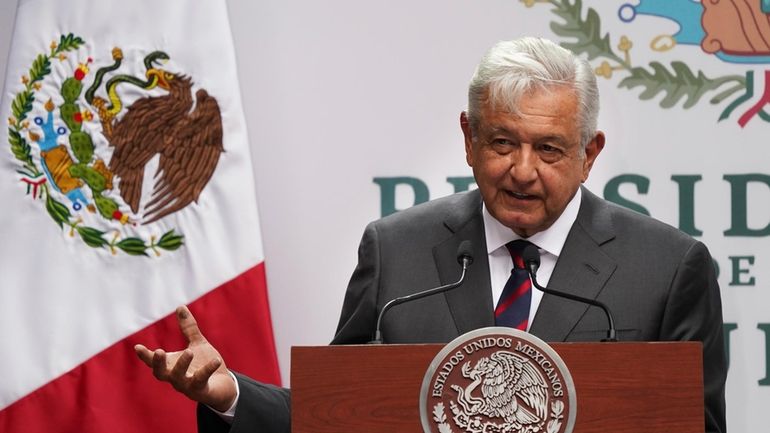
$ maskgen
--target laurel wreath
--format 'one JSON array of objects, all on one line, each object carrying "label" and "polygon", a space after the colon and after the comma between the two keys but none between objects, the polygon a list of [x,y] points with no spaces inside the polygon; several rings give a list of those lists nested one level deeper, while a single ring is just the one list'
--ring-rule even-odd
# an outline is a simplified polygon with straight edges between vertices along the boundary
[{"label": "laurel wreath", "polygon": [[551,409],[551,418],[547,425],[547,433],[557,433],[561,427],[563,416],[564,404],[561,400],[557,400],[552,402]]},{"label": "laurel wreath", "polygon": [[[561,42],[561,46],[570,50],[577,54],[587,54],[588,60],[605,59],[596,69],[596,73],[609,78],[614,70],[625,70],[629,75],[620,81],[618,87],[630,89],[640,87],[644,89],[638,97],[643,100],[649,100],[661,93],[665,95],[659,103],[662,108],[671,108],[684,98],[683,109],[693,107],[706,93],[720,91],[708,101],[712,104],[718,104],[740,91],[746,91],[747,85],[751,86],[752,72],[747,72],[746,76],[736,75],[728,75],[710,79],[701,71],[693,72],[687,64],[679,61],[672,61],[669,68],[659,62],[650,62],[647,67],[633,66],[626,56],[621,57],[611,46],[609,34],[602,34],[600,15],[590,6],[584,13],[582,0],[521,0],[528,8],[538,3],[547,3],[553,6],[552,12],[562,21],[552,21],[550,27],[553,32],[560,37],[571,38],[572,42]],[[731,103],[721,114],[719,120],[727,118],[734,109],[748,97],[744,94]],[[633,46],[626,37],[622,37],[616,50],[627,52]],[[770,121],[770,116],[762,111],[758,115],[764,120]]]},{"label": "laurel wreath", "polygon": [[437,423],[439,432],[442,433],[452,433],[452,429],[450,425],[447,421],[447,418],[445,412],[445,407],[443,402],[439,402],[434,406],[433,413],[433,420]]},{"label": "laurel wreath", "polygon": [[[55,59],[64,60],[67,52],[77,50],[85,41],[81,38],[71,33],[61,36],[58,43],[52,42],[49,54],[39,54],[33,62],[27,76],[23,76],[24,89],[16,94],[11,104],[12,117],[9,118],[8,139],[14,157],[22,163],[22,169],[16,172],[34,178],[41,177],[43,173],[32,158],[32,149],[22,133],[28,126],[27,116],[32,109],[36,90],[40,89],[40,82],[51,73],[51,61]],[[107,232],[83,225],[81,218],[73,218],[69,208],[51,195],[47,183],[40,185],[45,198],[45,206],[48,213],[57,224],[63,229],[65,225],[69,227],[71,237],[76,231],[85,244],[94,248],[108,248],[114,255],[119,250],[131,256],[148,256],[147,251],[151,250],[159,257],[160,250],[175,251],[183,245],[183,235],[176,234],[174,229],[167,231],[158,239],[153,235],[148,242],[138,237],[121,238],[117,231],[110,241],[105,238]]]}]

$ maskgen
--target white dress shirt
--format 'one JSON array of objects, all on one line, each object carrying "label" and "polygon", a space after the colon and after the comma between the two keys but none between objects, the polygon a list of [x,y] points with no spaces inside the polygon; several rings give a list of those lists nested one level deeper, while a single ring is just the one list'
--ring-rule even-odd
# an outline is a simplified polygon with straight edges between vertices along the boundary
[{"label": "white dress shirt", "polygon": [[[541,264],[537,273],[537,279],[539,284],[547,287],[558,258],[568,235],[577,217],[583,192],[579,188],[558,219],[547,229],[537,233],[525,239],[538,247],[541,259]],[[493,303],[492,308],[494,309],[513,268],[513,264],[510,254],[505,246],[509,242],[523,238],[494,218],[483,204],[482,211],[487,249]],[[527,331],[532,323],[543,294],[533,286]]]},{"label": "white dress shirt", "polygon": [[232,424],[235,415],[236,409],[240,394],[239,385],[237,379],[234,374],[230,371],[228,371],[232,379],[235,383],[236,391],[236,397],[231,406],[227,411],[221,412],[217,410],[210,406],[206,405],[208,408],[217,414],[225,421],[229,424]]}]

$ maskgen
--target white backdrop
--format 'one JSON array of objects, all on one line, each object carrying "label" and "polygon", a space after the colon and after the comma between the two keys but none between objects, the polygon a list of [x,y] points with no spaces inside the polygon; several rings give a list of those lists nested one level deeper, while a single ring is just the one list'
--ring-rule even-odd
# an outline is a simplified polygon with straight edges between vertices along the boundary
[{"label": "white backdrop", "polygon": [[[414,176],[427,185],[432,199],[454,191],[445,178],[471,175],[464,162],[463,144],[458,122],[459,112],[465,108],[467,83],[482,53],[495,41],[530,34],[569,42],[550,27],[557,18],[546,3],[529,8],[517,0],[489,0],[477,2],[455,0],[391,1],[329,0],[322,2],[307,0],[232,0],[228,2],[245,109],[253,151],[273,321],[284,381],[288,383],[290,346],[326,344],[333,336],[347,280],[356,262],[356,247],[366,222],[380,217],[381,193],[374,177]],[[756,116],[742,129],[736,120],[759,96],[735,110],[727,120],[716,122],[723,110],[741,91],[719,104],[707,103],[716,93],[709,93],[691,108],[660,108],[661,94],[650,101],[639,100],[640,90],[617,87],[629,71],[614,71],[611,78],[599,78],[602,108],[600,126],[607,134],[608,144],[598,161],[587,186],[599,195],[614,176],[633,174],[649,179],[649,191],[638,191],[631,185],[622,186],[620,194],[646,208],[655,217],[674,225],[680,224],[680,195],[673,175],[699,175],[694,197],[695,224],[719,266],[726,322],[739,326],[731,335],[731,369],[728,381],[728,419],[731,432],[764,432],[763,413],[770,405],[770,387],[757,383],[767,376],[766,336],[757,325],[770,322],[767,258],[770,251],[766,237],[732,237],[722,233],[731,227],[732,188],[724,176],[767,172],[769,123]],[[649,44],[657,35],[677,33],[677,23],[646,14],[627,24],[618,19],[618,10],[623,4],[643,1],[585,0],[584,7],[596,8],[615,52],[621,36],[626,35],[633,44],[630,54],[633,66],[682,61],[712,77],[755,71],[757,96],[764,87],[761,64],[736,65],[706,55],[696,46],[678,46],[665,53],[652,51]],[[748,187],[748,226],[759,230],[770,223],[770,193],[766,184],[755,182]],[[16,1],[0,0],[0,71],[4,71]],[[411,205],[412,192],[406,187],[397,190],[397,207]],[[733,271],[734,262],[746,272]],[[591,61],[598,68],[602,58]]]}]

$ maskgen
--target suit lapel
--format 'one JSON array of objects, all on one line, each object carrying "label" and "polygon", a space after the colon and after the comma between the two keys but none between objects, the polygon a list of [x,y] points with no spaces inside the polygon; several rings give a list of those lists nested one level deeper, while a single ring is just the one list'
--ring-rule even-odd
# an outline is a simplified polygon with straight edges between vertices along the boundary
[{"label": "suit lapel", "polygon": [[[581,207],[576,221],[571,229],[551,277],[548,288],[592,299],[597,297],[618,265],[600,249],[601,245],[612,240],[615,234],[607,212],[603,212],[601,208],[606,204],[587,190],[583,189]],[[545,294],[541,301],[529,332],[547,341],[565,341],[571,332],[590,306],[586,304]]]},{"label": "suit lapel", "polygon": [[444,224],[451,235],[432,249],[441,284],[451,284],[459,279],[461,269],[457,261],[457,249],[462,241],[469,240],[473,242],[472,247],[474,262],[468,269],[464,283],[459,287],[444,294],[458,331],[458,335],[479,328],[493,325],[492,298],[489,277],[489,269],[481,207],[481,198],[477,190],[464,196],[454,212],[445,219]]}]

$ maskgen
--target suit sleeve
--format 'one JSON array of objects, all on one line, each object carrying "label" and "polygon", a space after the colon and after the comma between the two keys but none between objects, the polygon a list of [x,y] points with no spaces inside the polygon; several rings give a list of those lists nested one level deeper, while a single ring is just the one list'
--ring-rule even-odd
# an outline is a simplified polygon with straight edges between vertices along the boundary
[{"label": "suit sleeve", "polygon": [[371,341],[376,327],[380,271],[380,258],[378,230],[375,223],[370,223],[366,228],[358,250],[358,263],[354,271],[347,288],[337,330],[332,344],[361,344]]},{"label": "suit sleeve", "polygon": [[198,405],[197,410],[198,432],[204,433],[291,433],[291,426],[290,391],[287,389],[261,383],[235,372],[240,390],[240,394],[236,409],[235,416],[231,425],[203,405]]},{"label": "suit sleeve", "polygon": [[726,433],[725,396],[725,384],[727,372],[727,356],[724,345],[721,297],[712,259],[706,247],[700,242],[695,242],[681,261],[673,280],[661,326],[660,339],[675,341],[680,340],[699,341],[703,342],[703,364],[705,403],[705,432],[710,433]]}]

